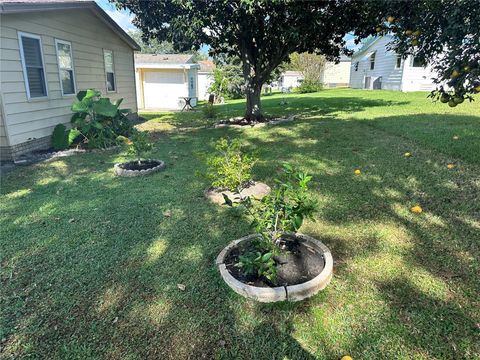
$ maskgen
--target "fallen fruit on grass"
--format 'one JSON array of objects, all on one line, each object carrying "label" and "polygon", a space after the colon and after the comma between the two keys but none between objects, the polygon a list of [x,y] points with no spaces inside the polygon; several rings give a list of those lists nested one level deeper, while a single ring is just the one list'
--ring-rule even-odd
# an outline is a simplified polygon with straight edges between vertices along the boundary
[{"label": "fallen fruit on grass", "polygon": [[412,213],[418,214],[422,213],[423,209],[420,206],[416,205],[418,206],[414,206],[410,209]]},{"label": "fallen fruit on grass", "polygon": [[455,164],[453,164],[449,163],[451,164],[447,164],[447,168],[450,169],[451,169],[455,168]]},{"label": "fallen fruit on grass", "polygon": [[403,155],[406,157],[410,157],[413,155],[409,152],[407,152]]},{"label": "fallen fruit on grass", "polygon": [[354,171],[355,175],[360,175],[361,174],[361,170],[359,169],[357,169]]},{"label": "fallen fruit on grass", "polygon": [[351,356],[347,355],[346,355],[342,357],[341,360],[353,360]]},{"label": "fallen fruit on grass", "polygon": [[455,140],[458,140],[459,138],[459,137],[455,135],[456,136],[453,136],[454,141]]}]

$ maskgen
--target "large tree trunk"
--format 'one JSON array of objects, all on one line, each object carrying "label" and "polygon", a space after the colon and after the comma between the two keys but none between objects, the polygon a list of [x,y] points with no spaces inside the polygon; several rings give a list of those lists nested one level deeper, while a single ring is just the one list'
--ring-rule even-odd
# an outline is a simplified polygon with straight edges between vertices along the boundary
[{"label": "large tree trunk", "polygon": [[248,83],[246,87],[246,106],[245,119],[251,122],[260,122],[264,119],[261,110],[261,100],[260,100],[262,84],[254,83]]}]

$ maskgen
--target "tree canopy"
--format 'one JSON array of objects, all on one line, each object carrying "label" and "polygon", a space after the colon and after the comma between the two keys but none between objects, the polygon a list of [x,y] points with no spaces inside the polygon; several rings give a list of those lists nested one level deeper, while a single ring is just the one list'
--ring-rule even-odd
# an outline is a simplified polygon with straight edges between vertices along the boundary
[{"label": "tree canopy", "polygon": [[[390,47],[403,56],[413,55],[422,62],[431,65],[438,75],[435,80],[439,87],[439,91],[435,93],[437,97],[442,97],[448,92],[455,97],[462,99],[469,94],[480,92],[480,5],[479,1],[463,0],[427,0],[405,1],[385,1],[380,7],[380,21],[376,27],[376,32],[380,34],[391,33],[395,35]],[[370,32],[367,26],[366,28],[357,30],[358,41]],[[446,84],[451,90],[445,91],[440,84]]]},{"label": "tree canopy", "polygon": [[466,93],[477,91],[479,44],[478,36],[479,12],[478,2],[465,0],[435,0],[401,1],[381,0],[305,1],[283,0],[258,1],[250,0],[158,0],[154,1],[134,0],[112,0],[121,8],[130,10],[134,15],[133,24],[143,31],[144,38],[171,42],[178,51],[197,49],[204,44],[210,46],[210,56],[221,54],[240,57],[245,84],[247,105],[245,116],[248,120],[257,121],[262,119],[260,100],[261,86],[270,78],[271,72],[282,63],[289,60],[289,55],[294,52],[323,54],[327,60],[337,61],[342,53],[350,53],[345,47],[344,35],[353,31],[359,39],[389,31],[398,36],[398,40],[392,45],[399,53],[405,55],[413,52],[427,61],[447,50],[446,60],[435,60],[435,69],[440,72],[439,81],[446,79],[455,80],[452,84],[458,92],[462,91]]}]

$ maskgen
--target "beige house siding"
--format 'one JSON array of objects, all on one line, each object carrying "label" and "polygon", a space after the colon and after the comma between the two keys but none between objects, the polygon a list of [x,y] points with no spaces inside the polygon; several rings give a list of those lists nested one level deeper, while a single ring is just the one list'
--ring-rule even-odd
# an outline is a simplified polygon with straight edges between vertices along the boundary
[{"label": "beige house siding", "polygon": [[323,72],[322,83],[329,87],[336,86],[334,87],[345,86],[349,86],[350,76],[351,61],[342,61],[336,65],[334,62],[327,62]]},{"label": "beige house siding", "polygon": [[[0,46],[1,56],[0,70],[1,88],[4,104],[4,119],[9,137],[9,141],[12,146],[34,139],[50,136],[55,125],[59,123],[69,124],[71,115],[70,107],[75,98],[74,94],[63,96],[61,92],[55,44],[55,39],[71,42],[77,91],[89,88],[95,88],[113,99],[124,98],[122,107],[130,108],[133,112],[137,112],[133,55],[133,49],[88,9],[77,9],[7,14],[1,16]],[[47,83],[48,98],[34,99],[28,101],[19,49],[18,32],[30,33],[41,36],[42,46]],[[114,67],[117,90],[107,94],[103,55],[103,49],[112,50],[114,55]]]}]

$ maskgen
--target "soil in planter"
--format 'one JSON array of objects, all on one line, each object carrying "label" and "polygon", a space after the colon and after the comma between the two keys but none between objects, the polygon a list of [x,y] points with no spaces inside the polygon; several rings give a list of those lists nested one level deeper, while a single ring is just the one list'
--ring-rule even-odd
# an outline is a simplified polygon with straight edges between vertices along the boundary
[{"label": "soil in planter", "polygon": [[155,167],[161,164],[160,163],[159,161],[151,160],[141,160],[140,162],[136,161],[132,161],[127,163],[123,163],[119,165],[122,169],[127,170],[139,171],[143,170],[147,170]]},{"label": "soil in planter", "polygon": [[257,275],[245,275],[241,268],[235,266],[239,261],[239,256],[243,255],[249,252],[256,252],[255,248],[252,242],[242,243],[231,251],[226,257],[224,262],[231,275],[238,280],[249,285],[260,287],[285,286],[298,284],[306,282],[314,278],[322,271],[325,266],[324,257],[318,251],[306,244],[297,240],[288,240],[284,242],[285,248],[280,255],[274,257],[277,268],[277,281],[274,285],[269,280]]}]

